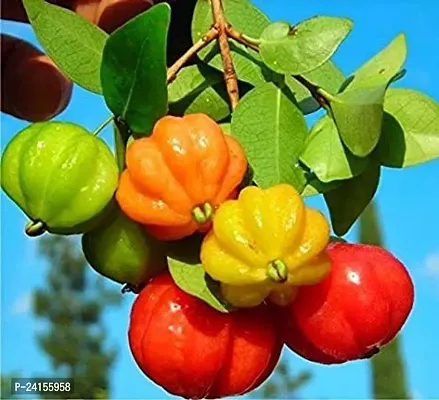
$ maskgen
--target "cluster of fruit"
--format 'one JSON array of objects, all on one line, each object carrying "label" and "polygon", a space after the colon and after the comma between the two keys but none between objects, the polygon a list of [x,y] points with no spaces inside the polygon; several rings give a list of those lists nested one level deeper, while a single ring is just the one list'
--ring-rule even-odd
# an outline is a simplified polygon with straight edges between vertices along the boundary
[{"label": "cluster of fruit", "polygon": [[[397,334],[407,319],[413,305],[414,291],[411,279],[406,269],[393,255],[379,247],[330,241],[329,223],[321,213],[305,206],[303,199],[293,186],[282,184],[263,189],[245,181],[248,165],[244,150],[237,140],[223,131],[220,125],[204,114],[193,114],[182,117],[166,116],[157,121],[150,136],[132,140],[127,147],[124,166],[120,171],[111,151],[103,141],[77,125],[60,122],[35,123],[15,136],[3,153],[1,169],[3,191],[32,219],[26,230],[29,235],[38,235],[45,231],[57,234],[83,234],[82,244],[85,256],[94,269],[113,280],[140,288],[131,312],[129,331],[129,344],[137,364],[148,377],[169,392],[187,398],[217,398],[247,393],[261,384],[269,377],[277,363],[284,345],[307,360],[327,364],[333,364],[370,357]],[[227,312],[220,312],[177,285],[167,269],[167,256],[169,249],[175,250],[182,241],[195,235],[201,235],[201,245],[185,249],[198,257],[207,277],[219,283],[220,298],[227,306]]]}]

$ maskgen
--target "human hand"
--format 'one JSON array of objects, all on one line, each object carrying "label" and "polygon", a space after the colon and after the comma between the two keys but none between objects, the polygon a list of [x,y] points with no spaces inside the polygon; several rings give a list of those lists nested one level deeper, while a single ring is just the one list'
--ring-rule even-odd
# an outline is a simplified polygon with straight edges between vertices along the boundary
[{"label": "human hand", "polygon": [[[1,111],[17,118],[33,122],[49,120],[63,111],[67,106],[71,98],[73,84],[58,68],[49,57],[27,41],[1,33]],[[153,0],[54,0],[50,2],[74,11],[84,18],[97,25],[106,32],[110,33],[138,14],[150,8],[153,4]],[[1,0],[1,19],[25,23],[29,23],[26,13],[21,0]]]}]

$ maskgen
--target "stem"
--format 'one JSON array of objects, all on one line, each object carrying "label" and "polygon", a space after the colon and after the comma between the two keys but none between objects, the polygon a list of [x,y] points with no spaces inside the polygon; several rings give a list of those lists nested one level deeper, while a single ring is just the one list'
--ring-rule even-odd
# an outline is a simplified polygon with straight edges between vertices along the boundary
[{"label": "stem", "polygon": [[190,48],[169,68],[167,72],[167,84],[171,83],[176,77],[179,71],[190,59],[190,58],[196,54],[210,43],[217,38],[218,34],[218,29],[214,26],[204,35]]},{"label": "stem", "polygon": [[126,147],[130,134],[130,132],[126,125],[120,119],[116,119],[114,125],[114,138],[115,146],[116,158],[120,173],[125,169],[125,159]]},{"label": "stem", "polygon": [[224,74],[224,78],[232,109],[233,110],[235,109],[239,101],[239,93],[237,77],[231,56],[226,27],[226,23],[221,3],[221,0],[211,0],[213,17],[218,30],[218,42],[223,63]]},{"label": "stem", "polygon": [[336,98],[328,92],[316,85],[315,85],[302,76],[298,75],[293,75],[294,80],[295,79],[304,86],[305,86],[314,98],[321,106],[327,110],[328,110],[330,101],[336,101]]},{"label": "stem", "polygon": [[322,97],[329,102],[341,102],[337,98],[327,91],[320,87],[318,87],[317,92]]},{"label": "stem", "polygon": [[[321,88],[315,85],[310,82],[305,78],[299,75],[293,75],[294,80],[295,79],[308,89],[311,94],[321,106],[328,110],[329,106],[329,102],[337,100],[333,95]],[[252,49],[259,52],[259,42],[257,39],[251,38],[234,29],[230,24],[226,27],[228,36],[247,47]]]},{"label": "stem", "polygon": [[229,24],[226,28],[227,33],[229,37],[230,37],[239,43],[240,43],[256,51],[259,51],[259,41],[255,39],[249,37],[236,30]]},{"label": "stem", "polygon": [[255,46],[259,47],[260,43],[261,45],[261,40],[259,39],[253,38],[244,34],[241,34],[242,39],[253,46]]},{"label": "stem", "polygon": [[111,115],[94,130],[92,134],[94,135],[92,136],[98,136],[102,130],[114,120],[114,115]]}]

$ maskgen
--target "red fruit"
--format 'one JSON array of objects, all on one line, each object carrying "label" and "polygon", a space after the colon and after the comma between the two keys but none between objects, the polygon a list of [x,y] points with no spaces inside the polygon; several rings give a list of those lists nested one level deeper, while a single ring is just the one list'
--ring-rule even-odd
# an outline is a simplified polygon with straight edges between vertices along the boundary
[{"label": "red fruit", "polygon": [[380,348],[394,338],[406,321],[413,306],[414,298],[414,287],[409,274],[403,264],[387,251],[377,246],[341,243],[333,243],[328,246],[328,253],[332,261],[331,273],[317,285],[300,287],[294,302],[286,307],[278,309],[279,313],[278,320],[286,345],[292,350],[308,360],[324,364],[335,364],[369,357],[378,352]]},{"label": "red fruit", "polygon": [[137,365],[150,379],[170,393],[181,397],[194,399],[207,398],[218,398],[246,393],[260,385],[272,372],[280,356],[281,343],[275,329],[271,313],[266,305],[251,309],[239,310],[228,314],[220,313],[202,301],[184,292],[175,285],[169,274],[165,273],[151,280],[137,297],[132,308],[128,335],[130,347]]}]

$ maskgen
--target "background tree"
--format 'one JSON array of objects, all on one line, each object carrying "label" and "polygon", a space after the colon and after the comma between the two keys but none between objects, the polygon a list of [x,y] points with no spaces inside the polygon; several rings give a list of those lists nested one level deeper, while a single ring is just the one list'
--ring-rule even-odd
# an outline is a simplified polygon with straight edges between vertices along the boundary
[{"label": "background tree", "polygon": [[[375,399],[410,399],[409,392],[407,385],[405,369],[401,347],[401,335],[398,335],[392,342],[385,347],[375,356],[370,360],[371,366],[373,389],[373,394]],[[365,210],[360,218],[359,225],[359,242],[367,244],[371,244],[385,247],[382,235],[376,204],[372,201]]]},{"label": "background tree", "polygon": [[291,399],[296,398],[298,390],[311,379],[311,374],[307,371],[302,371],[296,374],[292,372],[290,367],[284,357],[281,360],[276,367],[272,375],[260,388],[253,392],[250,396],[256,399]]},{"label": "background tree", "polygon": [[23,396],[13,395],[11,393],[12,385],[11,385],[13,377],[14,378],[20,378],[20,373],[14,372],[10,373],[1,375],[0,388],[0,399],[6,400],[7,399],[12,399],[16,400],[21,399],[23,399],[27,396]]},{"label": "background tree", "polygon": [[[92,272],[75,242],[67,237],[49,236],[41,239],[38,250],[49,263],[44,286],[34,292],[34,312],[37,317],[48,322],[45,331],[37,335],[38,344],[50,360],[55,377],[65,377],[74,379],[75,394],[61,394],[57,398],[80,398],[84,399],[111,398],[110,391],[109,373],[116,358],[117,349],[107,347],[106,331],[102,318],[104,310],[109,306],[119,304],[121,300],[121,292],[107,287],[103,278]],[[47,398],[57,397],[51,394]]]}]

